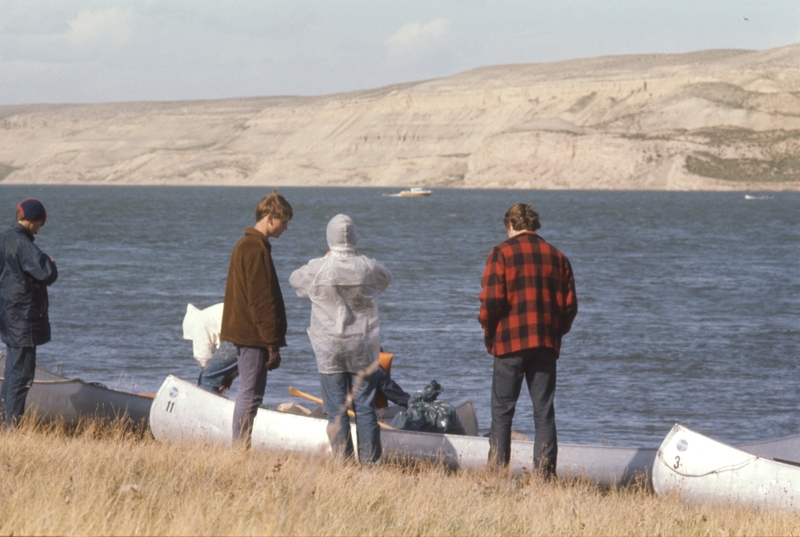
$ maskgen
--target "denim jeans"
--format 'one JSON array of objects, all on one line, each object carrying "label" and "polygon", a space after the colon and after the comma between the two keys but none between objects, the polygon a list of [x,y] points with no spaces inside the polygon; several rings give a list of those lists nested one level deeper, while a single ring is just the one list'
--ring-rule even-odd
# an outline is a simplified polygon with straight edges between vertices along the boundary
[{"label": "denim jeans", "polygon": [[546,477],[555,477],[557,458],[557,440],[554,405],[554,398],[556,383],[556,356],[553,350],[542,348],[525,350],[495,359],[492,386],[490,445],[489,462],[498,466],[506,466],[510,463],[511,445],[511,428],[517,401],[521,392],[522,380],[526,381],[534,410],[535,439],[533,467],[537,469]]},{"label": "denim jeans", "polygon": [[0,390],[0,414],[3,420],[3,428],[7,429],[15,427],[24,412],[27,395],[34,378],[36,362],[36,347],[15,347],[7,346],[6,360],[2,386]]},{"label": "denim jeans", "polygon": [[[335,456],[347,458],[353,456],[353,444],[350,432],[350,421],[345,408],[347,395],[352,391],[357,377],[355,373],[344,372],[329,374],[319,374],[323,404],[323,409],[328,419],[329,440]],[[362,463],[370,463],[380,461],[382,449],[374,398],[376,393],[377,380],[374,374],[362,379],[354,395],[353,402],[356,419],[359,458]]]},{"label": "denim jeans", "polygon": [[396,383],[382,367],[378,367],[374,374],[376,378],[377,389],[390,401],[395,404],[401,406],[408,406],[410,395],[402,389],[400,385]]},{"label": "denim jeans", "polygon": [[249,448],[251,443],[252,429],[258,409],[262,402],[266,387],[268,372],[266,368],[267,352],[265,348],[241,346],[236,345],[238,353],[238,368],[240,375],[240,381],[239,388],[235,402],[232,427],[232,435],[233,443]]},{"label": "denim jeans", "polygon": [[227,341],[223,341],[218,349],[214,349],[211,359],[203,370],[202,369],[198,379],[198,386],[217,394],[221,393],[221,386],[230,387],[231,382],[238,376],[238,352],[235,345]]}]

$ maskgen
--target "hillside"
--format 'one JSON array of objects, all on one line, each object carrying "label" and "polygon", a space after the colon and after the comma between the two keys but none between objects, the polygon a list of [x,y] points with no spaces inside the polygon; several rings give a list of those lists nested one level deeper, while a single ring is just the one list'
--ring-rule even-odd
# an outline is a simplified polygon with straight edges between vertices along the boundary
[{"label": "hillside", "polygon": [[800,190],[800,44],[766,51],[716,50],[676,55],[639,55],[592,58],[553,63],[485,67],[444,78],[356,92],[316,97],[269,97],[212,101],[0,106],[0,181],[7,183],[126,184],[409,186],[491,188],[712,190]]}]

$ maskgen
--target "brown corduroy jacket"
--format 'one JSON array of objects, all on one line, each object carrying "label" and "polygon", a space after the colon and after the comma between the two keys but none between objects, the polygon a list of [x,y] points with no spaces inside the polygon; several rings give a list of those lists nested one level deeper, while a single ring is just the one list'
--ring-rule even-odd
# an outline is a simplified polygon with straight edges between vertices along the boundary
[{"label": "brown corduroy jacket", "polygon": [[285,336],[287,328],[285,307],[281,291],[271,256],[271,246],[267,238],[253,227],[248,227],[243,238],[239,240],[232,252],[226,284],[220,339],[239,345],[254,347],[286,346]]}]

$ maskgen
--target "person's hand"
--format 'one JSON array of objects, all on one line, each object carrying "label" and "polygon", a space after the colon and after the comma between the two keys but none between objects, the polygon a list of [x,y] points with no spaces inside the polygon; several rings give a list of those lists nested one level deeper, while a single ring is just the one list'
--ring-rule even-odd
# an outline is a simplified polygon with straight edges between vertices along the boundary
[{"label": "person's hand", "polygon": [[268,355],[268,359],[266,363],[266,370],[271,371],[277,369],[281,363],[281,358],[280,353],[278,347],[267,347]]},{"label": "person's hand", "polygon": [[281,362],[281,357],[279,353],[278,353],[271,357],[267,363],[267,370],[270,371],[277,369],[280,366]]},{"label": "person's hand", "polygon": [[487,334],[485,334],[484,337],[484,342],[487,352],[492,353],[493,348],[494,344],[494,337]]},{"label": "person's hand", "polygon": [[220,394],[227,392],[230,388],[234,378],[235,377],[231,376],[225,379],[224,379],[220,386],[219,391]]}]

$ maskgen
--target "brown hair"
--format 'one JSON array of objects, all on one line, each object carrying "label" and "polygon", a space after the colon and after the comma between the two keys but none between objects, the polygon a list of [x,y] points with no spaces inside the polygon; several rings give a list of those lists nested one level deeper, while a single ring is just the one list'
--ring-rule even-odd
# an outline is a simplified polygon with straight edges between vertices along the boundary
[{"label": "brown hair", "polygon": [[263,197],[257,205],[255,212],[256,222],[260,221],[265,215],[271,214],[274,218],[286,221],[290,220],[293,216],[293,211],[291,206],[283,196],[278,193],[276,188],[272,193]]},{"label": "brown hair", "polygon": [[24,216],[21,210],[17,208],[16,213],[16,221],[18,222],[24,219]]},{"label": "brown hair", "polygon": [[517,203],[507,210],[504,217],[504,226],[507,230],[512,227],[517,231],[527,230],[528,231],[535,231],[541,227],[539,215],[530,204]]}]

